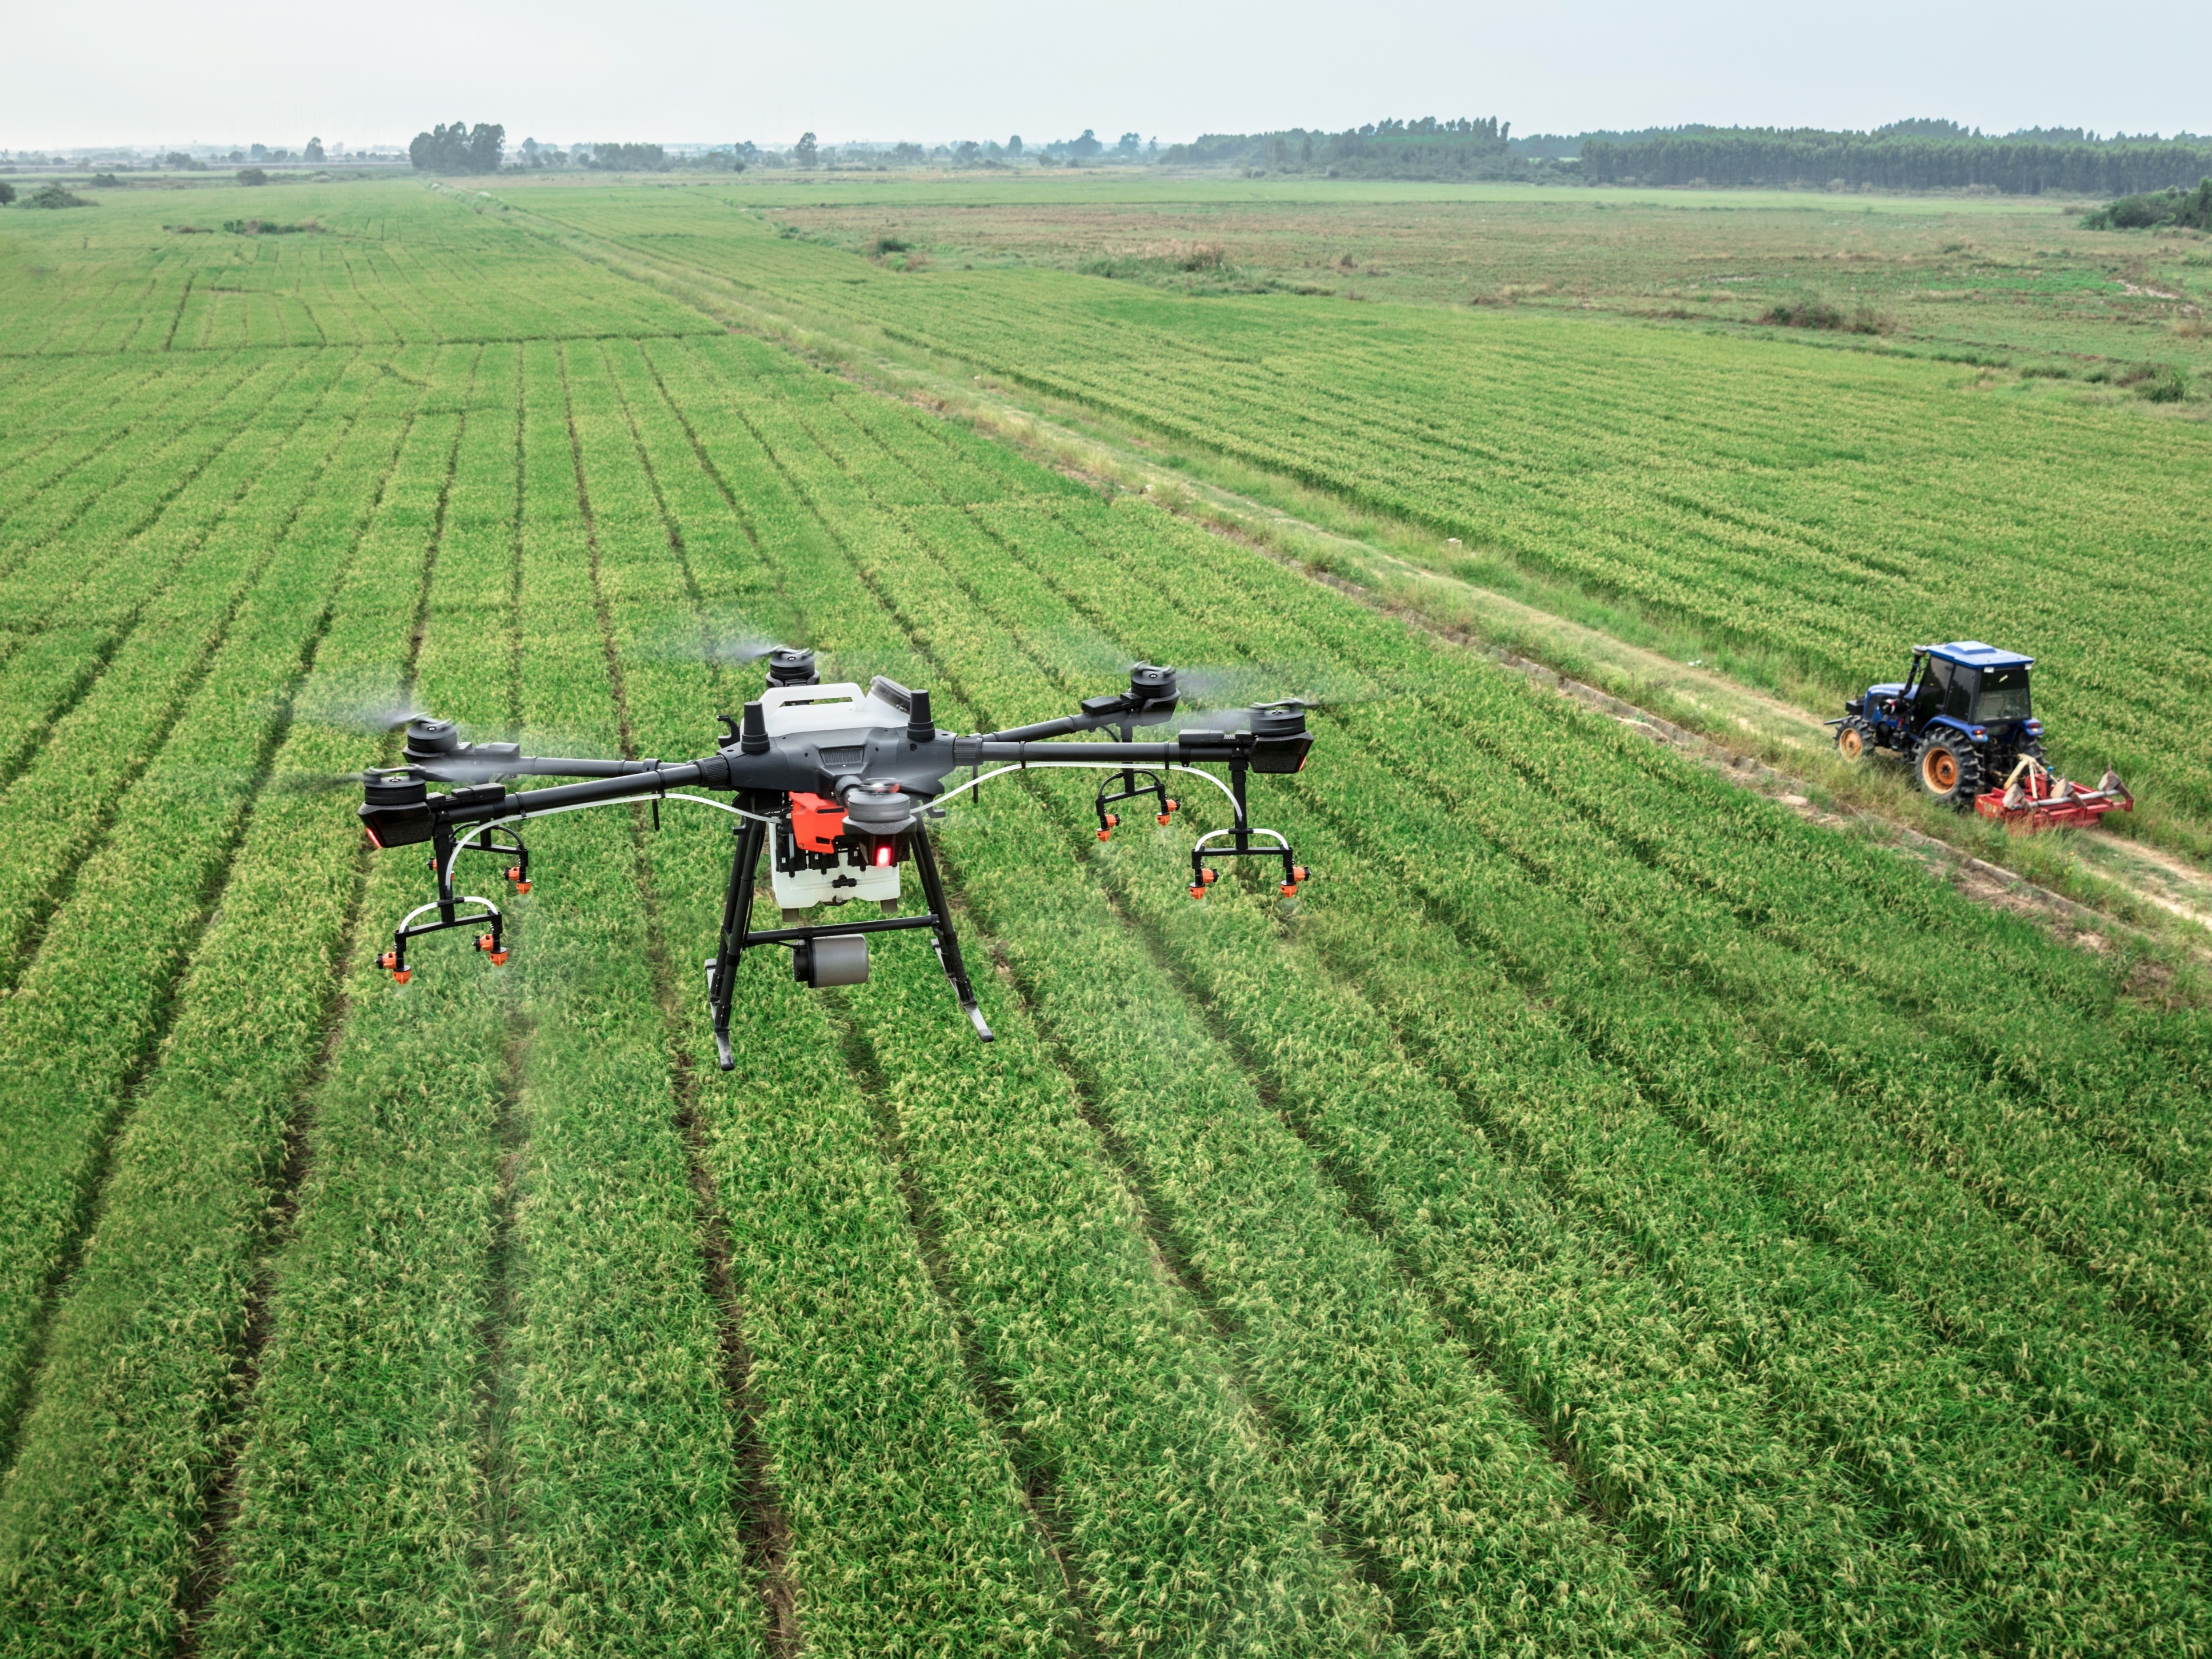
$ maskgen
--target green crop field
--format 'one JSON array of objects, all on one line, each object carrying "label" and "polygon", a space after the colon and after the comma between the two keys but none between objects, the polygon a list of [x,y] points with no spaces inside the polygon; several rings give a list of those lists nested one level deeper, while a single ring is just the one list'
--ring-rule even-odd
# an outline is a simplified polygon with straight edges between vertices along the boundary
[{"label": "green crop field", "polygon": [[[1107,415],[1155,441],[1464,538],[1467,554],[1636,600],[1818,685],[1893,670],[1914,640],[1982,632],[2036,651],[2065,751],[2139,768],[2149,829],[2185,849],[2212,826],[2205,428],[2193,412],[1983,386],[1975,368],[1632,319],[1141,288],[1072,270],[893,268],[773,228],[774,191],[638,187],[466,193],[393,183],[117,193],[93,211],[0,216],[0,1650],[7,1655],[2212,1654],[2212,1029],[2192,967],[2118,929],[2070,944],[1861,837],[1818,825],[1460,647],[1131,494],[1109,494],[733,322],[774,313],[915,347]],[[410,855],[371,856],[338,775],[397,755],[364,709],[416,707],[568,752],[690,757],[763,683],[733,635],[811,643],[826,675],[930,686],[941,723],[985,730],[1060,714],[1143,657],[1324,702],[1311,764],[1255,797],[1316,874],[1294,900],[1239,878],[1188,898],[1189,836],[1224,820],[1208,801],[1097,840],[1079,773],[995,781],[939,827],[960,927],[996,1043],[978,1045],[925,948],[883,944],[867,985],[819,994],[749,959],[731,1075],[716,1069],[700,986],[730,854],[719,813],[622,809],[544,822],[504,966],[441,938],[400,987],[374,960],[428,883]],[[319,232],[198,234],[275,201]]]}]

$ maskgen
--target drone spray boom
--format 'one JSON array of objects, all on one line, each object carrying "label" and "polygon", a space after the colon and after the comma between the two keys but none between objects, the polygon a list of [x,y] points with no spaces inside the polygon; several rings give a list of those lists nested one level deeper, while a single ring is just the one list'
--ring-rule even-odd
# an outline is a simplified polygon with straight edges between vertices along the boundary
[{"label": "drone spray boom", "polygon": [[[991,733],[957,735],[934,726],[929,693],[878,677],[870,686],[818,684],[811,650],[772,647],[765,693],[746,705],[714,754],[681,763],[523,756],[516,744],[466,744],[449,722],[422,717],[409,723],[404,766],[368,775],[359,817],[378,848],[428,845],[437,896],[403,921],[380,963],[405,983],[409,940],[446,929],[477,928],[477,947],[504,962],[503,914],[493,901],[455,891],[454,869],[463,853],[492,856],[517,890],[529,890],[529,855],[519,830],[527,818],[629,801],[697,801],[735,814],[737,848],[707,987],[722,1067],[734,1066],[728,1033],[736,968],[748,948],[790,946],[797,978],[816,987],[865,981],[869,934],[929,929],[956,997],[984,1041],[992,1038],[965,971],[922,812],[998,771],[1079,765],[1118,772],[1120,790],[1102,785],[1096,803],[1103,839],[1120,820],[1108,807],[1137,796],[1153,797],[1163,825],[1176,809],[1161,775],[1225,765],[1230,783],[1201,773],[1232,801],[1234,824],[1203,836],[1192,851],[1192,896],[1201,897],[1218,875],[1213,861],[1249,856],[1279,860],[1286,896],[1307,877],[1282,835],[1249,823],[1247,776],[1298,771],[1313,742],[1301,703],[1259,704],[1239,713],[1234,730],[1185,730],[1164,741],[1136,742],[1135,729],[1167,722],[1180,699],[1174,670],[1137,664],[1127,690],[1085,700],[1073,716]],[[911,862],[923,892],[924,910],[845,923],[799,923],[805,910],[859,898],[888,903],[899,898],[901,867]],[[757,931],[750,923],[763,854],[787,927]],[[583,781],[516,792],[506,781],[530,775]],[[964,769],[972,778],[948,791],[946,779]],[[1114,740],[1068,742],[1111,730]]]}]

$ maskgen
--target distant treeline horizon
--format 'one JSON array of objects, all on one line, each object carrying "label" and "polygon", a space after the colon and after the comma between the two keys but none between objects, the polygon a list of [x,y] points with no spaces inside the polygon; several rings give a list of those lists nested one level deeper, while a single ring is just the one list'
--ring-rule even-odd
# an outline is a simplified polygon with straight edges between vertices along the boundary
[{"label": "distant treeline horizon", "polygon": [[2191,134],[2101,137],[2076,129],[2031,129],[1999,136],[1968,131],[1948,121],[1916,119],[1865,132],[1821,130],[1688,127],[1635,134],[1583,135],[1577,166],[1582,177],[1593,185],[1905,190],[1980,189],[2008,194],[2067,193],[2115,196],[2189,186],[2212,172],[2212,139]]},{"label": "distant treeline horizon", "polygon": [[1990,135],[1940,118],[1902,120],[1869,131],[1688,125],[1514,137],[1501,120],[1439,122],[1431,118],[1417,121],[1385,121],[1336,132],[1297,128],[1256,134],[1210,134],[1159,153],[1164,164],[1347,178],[1577,179],[1595,185],[1898,190],[1981,189],[2011,194],[2069,193],[2118,196],[2191,185],[2212,171],[2212,139],[2185,132],[2167,137],[2046,126]]},{"label": "distant treeline horizon", "polygon": [[[549,146],[530,137],[511,152],[501,124],[453,121],[418,133],[408,153],[416,169],[464,174],[554,167],[630,172],[772,169],[868,170],[1164,166],[1267,176],[1375,179],[1559,181],[1613,185],[1845,190],[1974,190],[2031,195],[2055,192],[2116,198],[2190,190],[2212,173],[2212,138],[2183,131],[2170,137],[2044,126],[1990,135],[1945,119],[1916,118],[1864,131],[1703,125],[1513,136],[1510,122],[1492,117],[1389,118],[1335,131],[1296,127],[1260,133],[1210,134],[1164,147],[1131,131],[1110,144],[1093,133],[1025,146],[1019,136],[1002,143],[819,144],[811,132],[785,149],[744,142],[708,147],[629,141]],[[204,160],[172,152],[150,165],[201,170]],[[293,153],[254,146],[253,158],[289,162]],[[325,162],[319,140],[299,160],[315,166]],[[39,167],[46,156],[0,157]]]}]

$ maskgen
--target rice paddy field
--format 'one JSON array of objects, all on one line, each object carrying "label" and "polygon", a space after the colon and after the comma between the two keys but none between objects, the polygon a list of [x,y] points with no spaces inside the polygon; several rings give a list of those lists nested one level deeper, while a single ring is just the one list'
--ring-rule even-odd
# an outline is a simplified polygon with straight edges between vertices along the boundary
[{"label": "rice paddy field", "polygon": [[[2212,1650],[2212,1024],[2186,970],[2122,930],[2083,946],[1764,799],[1468,651],[1142,498],[1097,489],[739,322],[771,310],[1035,386],[1183,449],[1322,490],[1825,673],[1889,672],[1919,639],[2002,635],[2052,665],[2039,699],[2073,751],[2139,765],[2149,829],[2185,855],[2209,822],[2206,429],[2191,410],[1983,385],[1977,368],[1644,320],[1281,294],[1194,295],[1066,269],[896,267],[777,228],[773,193],[743,185],[457,191],[394,183],[118,194],[95,209],[0,220],[0,1651],[11,1655],[2185,1654]],[[338,776],[397,755],[365,709],[414,706],[568,753],[694,756],[762,678],[715,643],[740,633],[815,646],[829,676],[930,686],[941,724],[987,730],[1061,714],[1144,657],[1323,703],[1311,763],[1255,797],[1316,874],[1293,900],[1238,879],[1187,897],[1188,837],[1223,820],[1206,803],[1097,838],[1087,785],[1051,772],[995,782],[937,831],[994,1045],[978,1045],[927,951],[881,945],[867,985],[820,994],[750,958],[736,1007],[738,1069],[717,1070],[699,983],[730,856],[719,815],[619,810],[548,821],[501,967],[448,939],[399,987],[373,960],[428,882],[405,854],[371,857]],[[278,204],[293,234],[186,232]]]}]

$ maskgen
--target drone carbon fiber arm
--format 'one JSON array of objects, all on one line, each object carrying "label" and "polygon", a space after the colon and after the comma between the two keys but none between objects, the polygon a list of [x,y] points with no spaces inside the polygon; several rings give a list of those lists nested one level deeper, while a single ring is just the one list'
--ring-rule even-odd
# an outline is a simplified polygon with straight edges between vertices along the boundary
[{"label": "drone carbon fiber arm", "polygon": [[[530,891],[529,858],[518,827],[525,817],[647,799],[671,796],[723,806],[696,791],[733,793],[737,847],[707,986],[720,1066],[735,1065],[730,1028],[735,973],[750,948],[789,946],[795,975],[811,986],[853,984],[866,977],[866,937],[927,929],[957,1000],[983,1042],[993,1036],[967,974],[921,808],[1005,772],[1031,767],[1096,767],[1121,773],[1121,793],[1097,796],[1102,839],[1117,821],[1107,805],[1156,794],[1163,826],[1177,807],[1159,780],[1167,769],[1226,765],[1229,781],[1202,773],[1233,803],[1234,824],[1203,834],[1191,849],[1191,896],[1202,899],[1224,860],[1280,860],[1285,898],[1309,877],[1282,835],[1250,825],[1246,809],[1247,776],[1299,771],[1312,744],[1303,703],[1255,704],[1233,717],[1236,730],[1188,730],[1161,742],[1129,741],[1134,728],[1164,723],[1179,704],[1175,671],[1137,664],[1127,691],[1085,700],[1074,716],[985,734],[960,735],[935,727],[929,694],[878,677],[865,694],[854,683],[820,684],[809,650],[771,650],[769,690],[745,708],[714,753],[684,762],[524,756],[516,744],[467,744],[448,721],[410,720],[404,767],[367,773],[360,819],[379,848],[432,843],[438,896],[405,917],[379,962],[404,986],[410,940],[454,928],[489,927],[475,941],[495,965],[507,960],[500,907],[453,890],[453,864],[471,849],[497,856],[518,893]],[[896,865],[911,860],[922,888],[924,910],[793,925],[794,913],[862,896],[880,903],[898,896]],[[761,931],[750,925],[758,863],[766,855],[786,925]],[[580,780],[526,791],[509,787],[523,776]],[[1122,740],[1062,741],[1116,727]],[[965,769],[975,775],[947,792],[948,775]]]},{"label": "drone carbon fiber arm", "polygon": [[[889,781],[925,803],[941,793],[944,776],[957,769],[981,765],[1016,765],[1076,757],[1106,764],[1244,763],[1259,774],[1296,772],[1312,742],[1297,712],[1296,732],[1186,731],[1170,741],[1070,743],[963,737],[939,732],[917,742],[901,738],[869,742],[861,763],[827,766],[817,744],[780,741],[759,755],[726,751],[684,763],[629,763],[629,770],[547,788],[516,792],[497,782],[468,786],[442,795],[429,794],[424,778],[406,774],[370,781],[361,816],[380,847],[402,846],[428,839],[434,819],[453,826],[523,817],[599,802],[657,796],[684,789],[836,795],[855,783]],[[544,759],[538,775],[571,775],[610,763]]]}]

